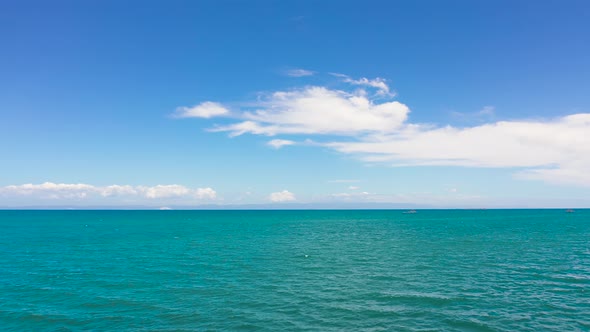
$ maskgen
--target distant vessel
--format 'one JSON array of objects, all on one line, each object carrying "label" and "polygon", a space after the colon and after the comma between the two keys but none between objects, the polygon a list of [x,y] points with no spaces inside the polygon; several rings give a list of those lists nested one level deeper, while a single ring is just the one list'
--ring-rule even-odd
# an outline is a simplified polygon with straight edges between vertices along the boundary
[{"label": "distant vessel", "polygon": [[574,210],[572,209],[568,209],[564,212],[569,213],[574,213]]},{"label": "distant vessel", "polygon": [[414,214],[418,212],[415,210],[407,210],[409,211],[405,211],[402,213],[407,214]]}]

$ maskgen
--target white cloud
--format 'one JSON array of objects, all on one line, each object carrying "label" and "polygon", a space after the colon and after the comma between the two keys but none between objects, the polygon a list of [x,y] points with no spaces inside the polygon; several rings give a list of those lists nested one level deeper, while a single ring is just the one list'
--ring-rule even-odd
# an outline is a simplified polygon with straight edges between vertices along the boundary
[{"label": "white cloud", "polygon": [[357,155],[365,160],[388,162],[396,166],[425,165],[480,167],[507,167],[530,168],[518,174],[525,177],[571,183],[590,185],[590,173],[584,171],[590,168],[590,114],[576,114],[549,121],[507,121],[466,128],[456,128],[452,127],[434,128],[407,127],[395,134],[369,137],[363,137],[354,142],[333,142],[326,145],[344,153]]},{"label": "white cloud", "polygon": [[124,195],[133,195],[137,194],[137,190],[133,187],[128,185],[111,185],[98,190],[102,196]]},{"label": "white cloud", "polygon": [[85,184],[58,184],[50,182],[46,182],[41,184],[33,184],[11,185],[0,188],[0,193],[5,195],[9,194],[30,196],[37,195],[50,199],[69,198],[84,198],[90,193],[95,191],[95,187]]},{"label": "white cloud", "polygon": [[357,190],[361,188],[357,186],[356,186],[349,186],[348,189],[351,190]]},{"label": "white cloud", "polygon": [[286,190],[282,190],[284,191],[271,193],[269,196],[269,200],[273,202],[280,202],[295,201],[296,199],[294,194]]},{"label": "white cloud", "polygon": [[208,188],[198,188],[195,193],[197,198],[202,199],[216,199],[217,195],[216,191],[211,188],[207,187]]},{"label": "white cloud", "polygon": [[229,114],[229,110],[220,104],[213,102],[204,102],[200,104],[192,107],[188,107],[182,106],[183,107],[178,107],[174,115],[175,117],[182,118],[190,118],[194,117],[199,118],[208,118],[225,115]]},{"label": "white cloud", "polygon": [[292,70],[288,70],[286,73],[287,76],[296,77],[300,77],[311,76],[315,74],[315,72],[309,70],[301,69],[290,69]]},{"label": "white cloud", "polygon": [[[253,103],[245,103],[243,109],[233,115],[235,122],[215,127],[211,131],[228,132],[230,136],[249,134],[272,136],[283,134],[298,135],[323,135],[323,142],[307,140],[307,145],[327,147],[371,163],[383,163],[393,166],[446,166],[508,168],[517,168],[516,178],[541,180],[546,182],[571,185],[590,185],[590,113],[575,114],[554,119],[497,121],[490,122],[494,115],[494,106],[486,106],[473,115],[480,124],[465,127],[441,126],[413,123],[408,120],[410,110],[406,105],[390,99],[392,92],[384,79],[353,79],[345,75],[333,74],[352,87],[351,91],[335,90],[320,86],[308,86],[287,91],[279,91],[267,94]],[[277,148],[289,144],[287,140],[277,139],[267,143]]]},{"label": "white cloud", "polygon": [[144,187],[140,188],[141,191],[144,192],[145,197],[152,199],[161,198],[176,197],[183,196],[189,194],[191,190],[181,185],[156,185],[158,186],[144,188]]},{"label": "white cloud", "polygon": [[70,184],[46,182],[41,184],[34,184],[12,185],[0,187],[0,195],[4,197],[25,196],[31,196],[32,198],[49,199],[82,199],[94,197],[95,198],[101,197],[106,198],[122,196],[128,197],[145,198],[152,200],[167,198],[175,198],[216,199],[216,192],[211,188],[203,188],[191,189],[181,185],[158,185],[150,187],[146,186],[115,185],[103,186],[97,186],[86,184]]},{"label": "white cloud", "polygon": [[318,134],[357,135],[361,133],[390,133],[396,131],[407,118],[409,111],[407,106],[396,101],[376,103],[371,100],[361,91],[350,93],[338,90],[332,90],[322,87],[307,87],[299,90],[274,92],[265,100],[258,103],[261,108],[253,112],[243,112],[242,117],[245,121],[212,129],[212,131],[228,131],[232,137],[247,133],[272,136],[279,134]]},{"label": "white cloud", "polygon": [[377,96],[385,96],[392,97],[395,95],[389,91],[390,89],[385,79],[381,78],[370,79],[366,78],[354,79],[344,74],[332,73],[332,75],[341,78],[343,82],[350,83],[348,84],[370,87],[377,89]]},{"label": "white cloud", "polygon": [[284,146],[293,145],[295,144],[295,142],[290,140],[278,139],[274,139],[266,143],[268,145],[276,149],[278,149]]}]

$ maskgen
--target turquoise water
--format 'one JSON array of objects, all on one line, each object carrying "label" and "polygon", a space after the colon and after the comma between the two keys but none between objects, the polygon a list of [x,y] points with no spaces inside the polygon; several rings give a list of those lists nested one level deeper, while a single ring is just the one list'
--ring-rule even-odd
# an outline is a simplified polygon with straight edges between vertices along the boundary
[{"label": "turquoise water", "polygon": [[562,210],[502,210],[440,211],[431,210],[408,215],[398,211],[0,211],[0,331],[78,331],[82,330],[193,331],[343,331],[590,331],[590,209],[567,213]]}]

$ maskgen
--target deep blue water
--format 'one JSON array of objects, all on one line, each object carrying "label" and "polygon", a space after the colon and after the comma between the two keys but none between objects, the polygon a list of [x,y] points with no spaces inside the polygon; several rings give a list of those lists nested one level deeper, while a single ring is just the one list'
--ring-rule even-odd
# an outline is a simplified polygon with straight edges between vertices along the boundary
[{"label": "deep blue water", "polygon": [[590,331],[590,209],[567,213],[562,210],[429,210],[410,215],[398,211],[0,211],[0,331],[13,331],[320,331]]}]

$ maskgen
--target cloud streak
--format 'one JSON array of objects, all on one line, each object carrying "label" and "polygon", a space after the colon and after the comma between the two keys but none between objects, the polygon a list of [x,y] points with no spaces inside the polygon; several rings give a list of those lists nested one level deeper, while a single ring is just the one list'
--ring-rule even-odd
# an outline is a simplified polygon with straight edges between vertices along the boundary
[{"label": "cloud streak", "polygon": [[292,145],[296,144],[296,142],[290,140],[278,139],[274,139],[266,143],[268,145],[276,149],[277,149],[281,148],[285,146]]},{"label": "cloud streak", "polygon": [[203,103],[190,107],[182,106],[177,108],[173,116],[177,118],[209,118],[221,116],[229,114],[229,110],[220,104],[215,102],[203,102]]},{"label": "cloud streak", "polygon": [[286,75],[292,77],[299,77],[312,76],[316,73],[314,72],[309,70],[303,69],[293,69],[286,71]]}]

